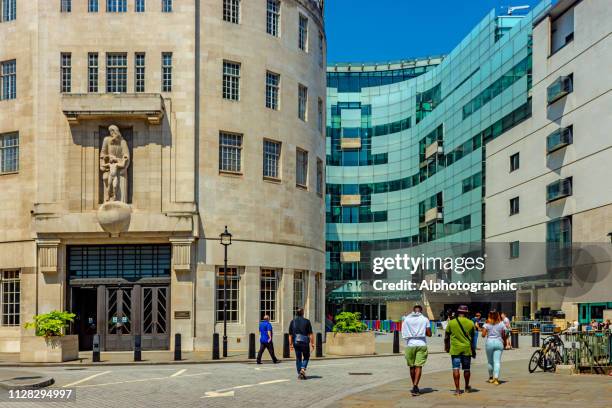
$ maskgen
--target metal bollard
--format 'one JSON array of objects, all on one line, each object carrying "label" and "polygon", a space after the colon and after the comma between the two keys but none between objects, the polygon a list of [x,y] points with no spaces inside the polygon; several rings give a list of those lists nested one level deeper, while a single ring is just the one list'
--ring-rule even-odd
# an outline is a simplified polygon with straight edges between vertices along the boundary
[{"label": "metal bollard", "polygon": [[251,359],[255,359],[255,335],[254,333],[250,333],[249,336],[249,341],[248,358]]},{"label": "metal bollard", "polygon": [[323,357],[323,348],[322,333],[317,333],[316,336],[316,357]]},{"label": "metal bollard", "polygon": [[393,353],[395,354],[399,354],[400,352],[400,346],[399,337],[400,339],[399,333],[400,335],[399,331],[395,331],[393,334]]},{"label": "metal bollard", "polygon": [[141,354],[142,348],[141,339],[141,335],[135,335],[134,338],[134,361],[141,361]]},{"label": "metal bollard", "polygon": [[219,360],[219,334],[217,333],[213,333],[212,355],[212,359],[215,360]]},{"label": "metal bollard", "polygon": [[540,347],[540,329],[535,327],[532,330],[532,347]]},{"label": "metal bollard", "polygon": [[519,348],[519,330],[515,328],[511,329],[511,344],[512,348],[516,349]]},{"label": "metal bollard", "polygon": [[284,333],[283,337],[283,358],[289,358],[290,356],[289,339],[289,335],[288,333]]},{"label": "metal bollard", "polygon": [[181,338],[181,334],[176,332],[175,336],[174,355],[174,361],[178,361],[182,360],[182,351]]},{"label": "metal bollard", "polygon": [[100,336],[99,334],[95,334],[93,338],[93,347],[92,362],[100,362]]}]

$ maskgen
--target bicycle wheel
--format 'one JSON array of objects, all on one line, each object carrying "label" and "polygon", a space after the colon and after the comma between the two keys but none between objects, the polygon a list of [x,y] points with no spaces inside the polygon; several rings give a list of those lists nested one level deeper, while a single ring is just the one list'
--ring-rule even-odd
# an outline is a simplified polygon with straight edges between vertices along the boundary
[{"label": "bicycle wheel", "polygon": [[536,350],[533,354],[529,362],[529,366],[528,367],[530,373],[533,373],[540,365],[540,361],[542,358],[542,354],[541,350]]},{"label": "bicycle wheel", "polygon": [[557,363],[557,358],[558,354],[555,350],[551,350],[541,356],[541,368],[545,371],[555,371]]}]

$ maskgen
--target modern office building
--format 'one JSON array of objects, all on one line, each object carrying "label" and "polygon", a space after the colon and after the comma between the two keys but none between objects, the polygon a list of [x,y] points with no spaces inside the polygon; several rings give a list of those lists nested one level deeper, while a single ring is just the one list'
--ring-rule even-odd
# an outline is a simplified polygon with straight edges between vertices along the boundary
[{"label": "modern office building", "polygon": [[[131,350],[135,334],[141,334],[143,349],[173,349],[174,333],[181,333],[184,350],[210,350],[214,331],[222,334],[224,283],[227,276],[227,329],[230,350],[248,347],[248,333],[256,332],[261,316],[269,313],[276,333],[285,332],[297,307],[304,307],[317,332],[322,330],[324,311],[324,281],[325,39],[322,0],[207,0],[195,1],[93,0],[0,1],[0,287],[1,291],[0,352],[19,352],[21,339],[33,333],[22,326],[36,314],[65,309],[78,315],[69,332],[79,335],[81,349],[91,349],[93,334],[101,335],[102,350]],[[226,225],[233,238],[228,250],[228,269],[224,272],[224,252],[219,237]]]},{"label": "modern office building", "polygon": [[[452,256],[478,255],[484,252],[485,225],[484,221],[485,145],[528,119],[532,109],[532,36],[534,19],[548,8],[549,2],[543,2],[526,15],[497,15],[493,10],[446,57],[435,57],[392,63],[361,64],[357,63],[332,65],[327,68],[328,101],[327,132],[326,268],[328,307],[332,313],[340,309],[361,311],[364,318],[398,318],[409,309],[409,300],[422,300],[431,315],[436,316],[449,305],[465,301],[469,293],[453,297],[446,293],[428,293],[397,291],[377,291],[373,289],[372,258],[380,256],[392,256],[396,254]],[[436,270],[420,271],[411,277],[415,282],[424,279],[477,282],[485,278],[480,271],[474,270],[461,274],[440,268]],[[514,310],[514,293],[496,294],[495,299],[472,296],[471,303]],[[405,272],[389,271],[386,279],[412,279]]]},{"label": "modern office building", "polygon": [[569,321],[578,320],[581,324],[612,317],[612,170],[612,139],[610,132],[612,120],[612,9],[610,2],[563,0],[534,21],[533,42],[532,116],[486,146],[486,239],[494,253],[489,252],[491,264],[486,273],[488,278],[506,277],[519,278],[523,281],[516,299],[516,313],[520,316],[546,315],[561,310]]}]

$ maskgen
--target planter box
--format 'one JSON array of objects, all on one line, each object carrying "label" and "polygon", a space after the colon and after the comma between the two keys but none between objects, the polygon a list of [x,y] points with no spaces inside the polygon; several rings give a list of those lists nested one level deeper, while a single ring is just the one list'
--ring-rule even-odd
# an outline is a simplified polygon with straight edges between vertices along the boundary
[{"label": "planter box", "polygon": [[359,355],[375,355],[375,336],[374,332],[363,332],[361,333],[328,333],[326,337],[326,353],[332,355],[352,356]]},{"label": "planter box", "polygon": [[20,347],[20,362],[29,362],[44,363],[69,361],[78,359],[78,335],[65,335],[67,336],[45,338],[41,336],[22,336]]}]

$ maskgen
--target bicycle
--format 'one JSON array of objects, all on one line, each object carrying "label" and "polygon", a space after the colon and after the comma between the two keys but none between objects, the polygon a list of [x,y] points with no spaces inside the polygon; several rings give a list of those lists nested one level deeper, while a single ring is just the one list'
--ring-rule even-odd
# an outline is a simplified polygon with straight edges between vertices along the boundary
[{"label": "bicycle", "polygon": [[540,348],[534,352],[530,359],[528,369],[531,374],[539,367],[546,372],[556,370],[556,366],[563,362],[562,355],[562,351],[564,347],[564,344],[559,334],[556,333],[544,339]]}]

